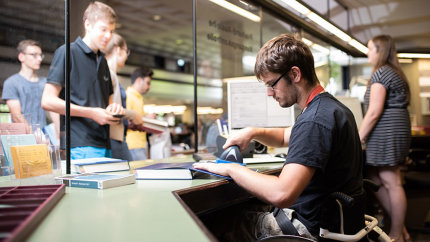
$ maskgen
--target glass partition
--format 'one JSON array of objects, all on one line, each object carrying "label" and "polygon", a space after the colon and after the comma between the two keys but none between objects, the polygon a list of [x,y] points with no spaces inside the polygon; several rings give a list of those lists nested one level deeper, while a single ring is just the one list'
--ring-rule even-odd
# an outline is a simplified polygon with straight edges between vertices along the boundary
[{"label": "glass partition", "polygon": [[30,39],[40,42],[42,51],[44,55],[38,74],[38,75],[46,78],[54,51],[58,47],[64,43],[64,1],[0,1],[0,7],[0,73],[1,87],[3,87],[4,80],[15,73],[19,72],[21,65],[18,59],[17,45],[21,40]]},{"label": "glass partition", "polygon": [[[227,90],[225,79],[252,76],[257,52],[265,42],[282,33],[297,33],[310,47],[315,59],[315,65],[318,77],[325,87],[335,94],[343,94],[345,88],[350,88],[352,95],[362,96],[364,86],[370,76],[371,70],[365,58],[353,58],[296,27],[279,16],[272,15],[269,10],[238,0],[196,0],[197,64],[197,86],[199,113],[199,143],[205,146],[207,134],[218,118],[227,118]],[[119,81],[125,89],[131,84],[130,75],[135,68],[142,65],[153,67],[154,73],[150,91],[144,96],[145,104],[152,105],[148,112],[155,112],[161,117],[168,114],[170,122],[173,127],[180,125],[192,127],[194,122],[193,111],[193,43],[192,8],[193,0],[174,1],[164,0],[147,0],[143,1],[127,0],[111,0],[107,2],[116,11],[118,18],[116,31],[125,38],[131,53],[124,68],[118,70]],[[0,80],[2,85],[6,78],[19,71],[20,64],[17,58],[16,47],[19,41],[27,38],[40,41],[45,57],[38,72],[39,76],[46,76],[55,50],[64,43],[64,1],[23,0],[19,1],[6,0],[0,2]],[[84,0],[71,1],[71,41],[83,33],[82,15],[89,2]],[[156,109],[156,105],[164,107]],[[235,12],[231,9],[240,10]]]},{"label": "glass partition", "polygon": [[[261,45],[261,8],[237,0],[227,1],[218,1],[196,0],[197,64],[197,82],[199,86],[210,86],[218,88],[220,91],[217,102],[211,102],[209,106],[222,108],[222,113],[205,115],[199,115],[199,129],[201,133],[199,140],[200,145],[214,147],[216,136],[218,132],[215,120],[220,118],[226,120],[227,108],[227,91],[226,84],[223,80],[227,78],[247,76],[252,76],[253,72],[256,55]],[[209,105],[204,101],[205,94],[198,91],[198,104],[200,107]]]}]

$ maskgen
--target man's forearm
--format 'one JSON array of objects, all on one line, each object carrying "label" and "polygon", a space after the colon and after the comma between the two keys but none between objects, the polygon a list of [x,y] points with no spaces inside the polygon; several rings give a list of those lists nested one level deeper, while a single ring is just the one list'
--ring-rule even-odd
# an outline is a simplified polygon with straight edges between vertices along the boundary
[{"label": "man's forearm", "polygon": [[[54,112],[63,115],[65,115],[65,110],[66,104],[65,106],[65,101],[57,97],[50,97],[48,102],[43,102],[43,108],[48,111]],[[92,108],[88,107],[79,106],[75,104],[71,104],[70,107],[70,115],[73,116],[91,118],[91,109]]]},{"label": "man's forearm", "polygon": [[[283,147],[288,146],[289,142],[289,136],[290,133],[288,129],[284,128],[253,128],[253,139],[264,144],[265,145],[275,147]],[[288,135],[286,135],[286,131],[287,133]]]}]

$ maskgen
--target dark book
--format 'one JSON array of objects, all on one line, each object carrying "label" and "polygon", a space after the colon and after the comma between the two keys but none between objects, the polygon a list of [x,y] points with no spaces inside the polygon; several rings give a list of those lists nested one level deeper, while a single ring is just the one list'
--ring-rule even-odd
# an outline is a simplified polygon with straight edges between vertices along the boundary
[{"label": "dark book", "polygon": [[188,180],[193,179],[193,174],[191,170],[193,162],[184,162],[182,163],[159,163],[139,168],[134,171],[137,179],[144,179],[163,180],[167,180],[171,179],[176,180]]}]

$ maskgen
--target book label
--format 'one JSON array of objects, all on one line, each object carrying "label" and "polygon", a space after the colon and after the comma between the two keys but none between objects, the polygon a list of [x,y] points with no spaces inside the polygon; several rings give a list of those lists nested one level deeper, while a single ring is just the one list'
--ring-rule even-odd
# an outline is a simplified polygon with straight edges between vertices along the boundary
[{"label": "book label", "polygon": [[71,180],[70,186],[73,187],[90,188],[98,189],[98,182],[96,181],[83,181],[75,180]]}]

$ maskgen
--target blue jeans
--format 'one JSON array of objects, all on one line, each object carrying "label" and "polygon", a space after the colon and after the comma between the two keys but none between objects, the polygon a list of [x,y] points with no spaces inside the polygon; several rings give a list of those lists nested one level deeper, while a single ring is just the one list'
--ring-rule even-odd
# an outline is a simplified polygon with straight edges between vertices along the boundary
[{"label": "blue jeans", "polygon": [[71,159],[81,159],[90,158],[107,157],[111,157],[111,150],[109,149],[96,147],[88,146],[85,146],[81,147],[77,147],[71,148]]},{"label": "blue jeans", "polygon": [[147,155],[147,149],[145,148],[137,148],[135,149],[131,149],[129,150],[133,161],[140,160],[146,160],[148,156]]}]

